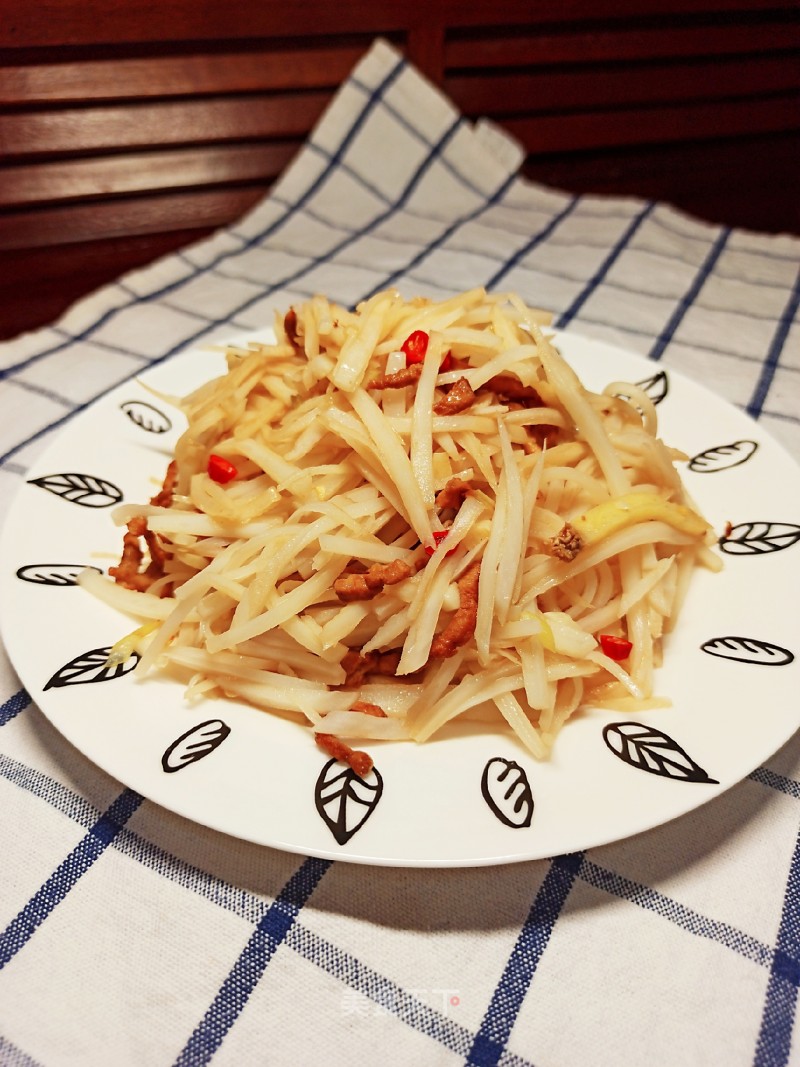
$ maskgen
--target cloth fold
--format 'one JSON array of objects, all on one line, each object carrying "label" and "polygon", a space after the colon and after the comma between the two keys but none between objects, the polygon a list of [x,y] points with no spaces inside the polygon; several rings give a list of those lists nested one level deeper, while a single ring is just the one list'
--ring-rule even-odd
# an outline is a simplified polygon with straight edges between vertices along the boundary
[{"label": "cloth fold", "polygon": [[[486,869],[420,870],[360,867],[261,848],[228,838],[157,807],[101,772],[57,734],[27,695],[0,649],[0,1065],[316,1064],[321,1063],[607,1065],[622,1063],[760,1065],[800,1063],[795,1024],[800,967],[800,739],[796,737],[741,784],[692,814],[618,844],[543,861]],[[319,292],[349,306],[386,287],[439,298],[476,286],[519,292],[528,302],[554,310],[557,325],[618,344],[695,378],[755,417],[799,458],[800,240],[711,226],[661,203],[561,192],[521,178],[522,149],[490,122],[471,124],[386,42],[377,41],[342,86],[303,149],[265,200],[232,227],[100,289],[47,328],[0,346],[0,507],[4,516],[30,465],[67,422],[108,389],[183,350],[270,325],[275,312]]]}]

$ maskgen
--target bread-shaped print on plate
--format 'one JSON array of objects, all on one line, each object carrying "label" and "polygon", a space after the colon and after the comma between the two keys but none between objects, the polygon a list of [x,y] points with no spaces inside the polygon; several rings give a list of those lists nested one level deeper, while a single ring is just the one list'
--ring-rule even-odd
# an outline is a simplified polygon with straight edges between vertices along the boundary
[{"label": "bread-shaped print on plate", "polygon": [[800,540],[800,525],[782,522],[750,521],[730,526],[719,540],[719,547],[729,555],[764,555],[790,548]]},{"label": "bread-shaped print on plate", "polygon": [[174,741],[163,754],[161,761],[163,770],[168,773],[173,773],[207,756],[218,748],[230,734],[230,728],[223,720],[215,719],[203,722],[186,732]]},{"label": "bread-shaped print on plate", "polygon": [[724,636],[710,639],[701,645],[702,651],[717,657],[756,665],[777,666],[790,664],[794,659],[793,652],[773,643],[757,639],[738,636]]},{"label": "bread-shaped print on plate", "polygon": [[534,807],[532,792],[526,772],[517,762],[499,757],[493,757],[485,765],[481,780],[482,795],[493,814],[504,824],[513,828],[525,828],[531,825]]},{"label": "bread-shaped print on plate", "polygon": [[67,472],[48,475],[29,480],[29,484],[35,485],[71,503],[85,507],[98,508],[109,507],[120,502],[123,495],[120,489],[108,480],[89,474],[74,472]]},{"label": "bread-shaped print on plate", "polygon": [[159,409],[144,401],[136,400],[131,400],[121,403],[120,408],[132,422],[146,432],[161,434],[171,429],[172,425],[171,419]]},{"label": "bread-shaped print on plate", "polygon": [[688,469],[696,473],[713,473],[727,470],[745,463],[754,455],[758,448],[757,442],[750,440],[740,440],[731,443],[712,447],[694,456],[688,463]]},{"label": "bread-shaped print on plate", "polygon": [[77,585],[77,576],[85,570],[93,570],[101,574],[102,572],[100,568],[86,564],[48,563],[24,565],[16,570],[16,577],[29,583],[57,587],[67,587]]}]

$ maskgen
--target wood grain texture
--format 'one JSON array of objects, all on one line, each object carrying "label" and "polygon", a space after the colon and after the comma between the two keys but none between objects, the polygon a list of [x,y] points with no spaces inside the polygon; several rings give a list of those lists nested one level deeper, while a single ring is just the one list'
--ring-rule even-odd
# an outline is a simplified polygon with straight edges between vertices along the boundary
[{"label": "wood grain texture", "polygon": [[324,88],[333,89],[345,78],[363,52],[361,47],[293,48],[277,52],[264,46],[246,51],[234,49],[221,53],[163,55],[49,63],[36,62],[0,68],[0,104],[10,105],[121,100],[145,100],[151,98],[210,96],[222,94]]},{"label": "wood grain texture", "polygon": [[779,0],[498,0],[355,0],[336,6],[325,0],[243,0],[234,7],[220,0],[126,0],[41,0],[34,5],[0,1],[0,337],[47,321],[84,291],[235,220],[261,198],[295,155],[334,92],[377,35],[386,36],[470,118],[489,116],[518,138],[526,151],[525,174],[570,191],[633,195],[665,200],[709,220],[764,230],[798,232],[800,25],[796,3]]}]

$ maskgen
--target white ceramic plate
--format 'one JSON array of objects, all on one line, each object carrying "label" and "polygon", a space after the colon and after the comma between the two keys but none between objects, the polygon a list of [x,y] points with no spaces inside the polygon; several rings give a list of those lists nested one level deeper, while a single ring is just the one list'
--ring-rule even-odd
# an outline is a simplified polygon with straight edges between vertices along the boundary
[{"label": "white ceramic plate", "polygon": [[[558,343],[588,387],[599,390],[612,380],[643,381],[658,404],[662,437],[694,458],[683,474],[689,490],[718,532],[733,528],[718,548],[726,566],[721,574],[697,573],[677,632],[668,639],[656,689],[673,700],[673,706],[638,717],[592,711],[567,724],[548,763],[536,762],[509,734],[455,726],[425,745],[370,743],[377,771],[364,784],[320,752],[307,729],[235,702],[211,701],[189,707],[177,682],[103,672],[104,650],[131,629],[131,622],[73,585],[74,574],[85,564],[105,569],[119,558],[121,533],[109,517],[111,503],[147,499],[160,481],[180,428],[174,415],[134,381],[119,387],[76,418],[31,471],[11,510],[0,549],[3,635],[13,662],[32,697],[57,729],[98,766],[150,799],[205,826],[254,842],[306,854],[373,864],[446,867],[503,863],[550,856],[625,838],[694,809],[739,781],[783,744],[800,725],[797,608],[800,597],[800,468],[761,428],[711,392],[623,350],[564,333]],[[190,351],[146,373],[145,379],[160,390],[180,394],[223,369],[220,355]]]}]

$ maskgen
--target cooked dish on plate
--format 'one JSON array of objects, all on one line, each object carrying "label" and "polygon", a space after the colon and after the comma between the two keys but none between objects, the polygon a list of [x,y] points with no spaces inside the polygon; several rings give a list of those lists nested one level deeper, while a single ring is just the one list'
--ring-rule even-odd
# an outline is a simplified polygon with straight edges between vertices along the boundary
[{"label": "cooked dish on plate", "polygon": [[376,739],[425,741],[459,717],[509,725],[534,757],[545,759],[565,721],[586,706],[641,711],[670,702],[652,686],[664,634],[675,625],[694,568],[721,566],[710,548],[717,536],[686,494],[677,465],[687,457],[659,438],[655,405],[640,385],[611,381],[601,394],[587,391],[547,335],[548,314],[526,306],[517,296],[474,290],[442,302],[403,299],[394,291],[380,292],[351,311],[318,296],[276,317],[274,342],[227,347],[227,373],[173,402],[188,420],[162,484],[149,502],[119,505],[113,517],[125,529],[121,559],[107,577],[86,570],[80,584],[141,623],[110,654],[118,661],[139,652],[139,673],[160,669],[183,676],[189,700],[231,696],[273,713],[301,718],[324,751],[367,775],[372,759],[361,747]]}]

